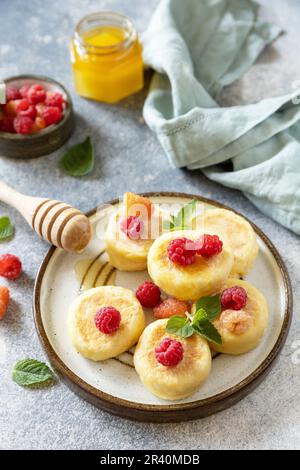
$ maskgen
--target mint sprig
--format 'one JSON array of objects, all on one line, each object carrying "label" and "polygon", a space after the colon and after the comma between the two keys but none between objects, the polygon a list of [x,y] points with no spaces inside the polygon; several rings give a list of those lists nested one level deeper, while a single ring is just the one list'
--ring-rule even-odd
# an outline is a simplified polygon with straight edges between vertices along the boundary
[{"label": "mint sprig", "polygon": [[192,336],[195,333],[204,337],[208,340],[217,344],[222,344],[222,340],[220,334],[213,324],[212,321],[220,314],[221,310],[220,295],[212,296],[200,298],[196,303],[196,311],[193,316],[186,312],[186,317],[178,316],[172,316],[168,321],[166,327],[166,332],[185,338]]},{"label": "mint sprig", "polygon": [[18,385],[26,387],[34,386],[39,385],[45,385],[52,382],[54,377],[52,372],[50,368],[44,363],[33,359],[28,358],[18,361],[14,366],[12,372],[12,378]]},{"label": "mint sprig", "polygon": [[62,170],[66,173],[71,176],[78,177],[84,176],[88,174],[93,170],[94,166],[94,156],[93,149],[90,137],[87,137],[84,141],[69,148],[59,161],[59,165]]},{"label": "mint sprig", "polygon": [[168,321],[166,328],[167,332],[172,334],[186,338],[191,336],[194,334],[194,330],[188,318],[180,316],[172,316]]},{"label": "mint sprig", "polygon": [[209,319],[209,316],[204,309],[199,309],[194,316],[192,323],[192,327],[195,333],[205,337],[209,341],[213,342],[217,344],[222,344],[221,336],[218,331],[213,324]]},{"label": "mint sprig", "polygon": [[175,215],[170,215],[169,220],[164,221],[163,228],[170,231],[190,229],[190,224],[195,215],[197,202],[196,200],[193,200],[186,205]]},{"label": "mint sprig", "polygon": [[14,228],[8,216],[1,216],[0,219],[0,241],[4,241],[12,237],[14,232]]},{"label": "mint sprig", "polygon": [[199,309],[203,309],[206,313],[209,320],[212,321],[219,316],[219,315],[221,311],[221,306],[220,295],[216,295],[214,296],[209,296],[203,297],[197,300],[196,305],[196,311],[199,311]]}]

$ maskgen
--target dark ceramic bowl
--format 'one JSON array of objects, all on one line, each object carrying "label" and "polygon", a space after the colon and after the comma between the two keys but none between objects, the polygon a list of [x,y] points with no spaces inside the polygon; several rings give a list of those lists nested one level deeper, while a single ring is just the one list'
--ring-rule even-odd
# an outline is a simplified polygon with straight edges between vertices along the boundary
[{"label": "dark ceramic bowl", "polygon": [[40,84],[47,90],[52,91],[58,91],[63,94],[68,105],[64,111],[63,117],[61,121],[42,130],[35,134],[24,135],[9,133],[0,131],[0,156],[15,158],[33,158],[42,156],[50,153],[61,147],[68,139],[72,133],[74,128],[74,118],[73,107],[71,97],[67,90],[58,82],[50,78],[36,75],[22,75],[11,77],[4,80],[5,84],[20,87],[26,84],[31,84],[35,83]]}]

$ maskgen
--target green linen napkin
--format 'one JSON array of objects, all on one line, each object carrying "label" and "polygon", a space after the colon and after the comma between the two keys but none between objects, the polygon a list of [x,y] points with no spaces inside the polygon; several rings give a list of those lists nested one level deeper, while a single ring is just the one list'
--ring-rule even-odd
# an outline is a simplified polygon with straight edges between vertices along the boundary
[{"label": "green linen napkin", "polygon": [[144,62],[156,70],[144,108],[144,116],[147,123],[157,135],[172,165],[179,167],[187,167],[192,170],[201,168],[207,177],[224,185],[241,190],[262,211],[295,232],[300,234],[300,106],[296,91],[288,95],[266,99],[258,103],[244,106],[218,107],[217,97],[222,88],[239,78],[255,61],[263,49],[279,35],[281,29],[258,18],[258,5],[251,0],[162,0],[154,14],[147,30],[143,36]]}]

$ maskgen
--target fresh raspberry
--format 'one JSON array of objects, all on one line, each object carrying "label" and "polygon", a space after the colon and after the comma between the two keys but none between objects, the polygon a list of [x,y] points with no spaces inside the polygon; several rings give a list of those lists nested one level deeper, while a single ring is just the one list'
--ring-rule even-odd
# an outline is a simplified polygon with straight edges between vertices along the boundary
[{"label": "fresh raspberry", "polygon": [[4,132],[15,133],[15,131],[13,123],[13,119],[7,116],[3,116],[5,117],[0,121],[0,131]]},{"label": "fresh raspberry", "polygon": [[189,311],[189,306],[186,302],[172,298],[169,298],[163,301],[153,309],[153,311],[155,318],[161,319],[168,318],[174,315],[185,316],[185,312]]},{"label": "fresh raspberry", "polygon": [[8,101],[4,106],[4,111],[5,115],[11,118],[12,118],[16,117],[17,113],[16,109],[17,105],[17,104],[19,100],[10,100],[12,101]]},{"label": "fresh raspberry", "polygon": [[176,340],[173,340],[167,337],[160,343],[160,345],[155,348],[155,352],[156,360],[161,364],[165,366],[176,366],[183,358],[183,348],[182,343]]},{"label": "fresh raspberry", "polygon": [[16,100],[15,103],[15,110],[17,114],[18,114],[23,111],[27,110],[29,107],[29,103],[27,99],[25,98],[21,98],[23,99]]},{"label": "fresh raspberry", "polygon": [[45,107],[43,111],[42,112],[42,116],[47,126],[54,124],[55,124],[61,120],[62,116],[62,112],[60,108],[56,107],[52,106],[54,107]]},{"label": "fresh raspberry", "polygon": [[120,325],[121,320],[121,316],[118,310],[111,306],[107,306],[102,308],[98,310],[94,318],[95,324],[98,330],[105,334],[111,334],[118,330]]},{"label": "fresh raspberry", "polygon": [[205,258],[209,258],[221,252],[222,251],[223,243],[219,238],[217,235],[214,235],[204,234],[197,240],[195,244],[196,250],[198,255],[200,255]]},{"label": "fresh raspberry", "polygon": [[15,87],[7,87],[6,90],[6,102],[10,101],[11,100],[17,100],[21,98],[23,98],[22,97],[19,90]]},{"label": "fresh raspberry", "polygon": [[19,92],[21,97],[23,98],[27,98],[28,92],[31,86],[32,85],[27,84],[25,85],[24,85],[20,88]]},{"label": "fresh raspberry", "polygon": [[180,238],[176,238],[170,242],[167,248],[167,253],[169,258],[173,263],[185,266],[193,264],[196,260],[196,252],[194,248],[194,242],[184,237]]},{"label": "fresh raspberry", "polygon": [[45,103],[47,106],[53,107],[57,107],[61,109],[62,111],[65,100],[63,96],[61,93],[57,92],[46,92],[46,96]]},{"label": "fresh raspberry", "polygon": [[233,287],[226,289],[222,292],[221,299],[221,304],[224,310],[225,309],[236,310],[240,310],[244,308],[247,302],[247,294],[246,290],[242,287],[238,286],[233,286]]},{"label": "fresh raspberry", "polygon": [[40,103],[40,102],[44,102],[46,97],[46,93],[44,89],[41,85],[37,84],[31,85],[27,92],[27,97],[29,102],[34,105]]},{"label": "fresh raspberry", "polygon": [[46,127],[46,124],[43,118],[39,116],[38,115],[35,119],[34,124],[32,130],[32,132],[38,132]]},{"label": "fresh raspberry", "polygon": [[8,288],[4,286],[0,286],[0,320],[2,320],[6,313],[8,306],[10,298],[9,290]]},{"label": "fresh raspberry", "polygon": [[136,296],[139,301],[143,307],[149,308],[153,308],[157,306],[160,302],[161,298],[161,293],[159,287],[154,284],[153,282],[149,281],[145,281],[144,283],[140,285],[136,291]]},{"label": "fresh raspberry", "polygon": [[27,109],[19,111],[18,114],[18,115],[23,117],[27,117],[34,121],[36,117],[37,113],[35,106],[31,105],[29,105]]},{"label": "fresh raspberry", "polygon": [[38,116],[42,116],[43,113],[46,107],[45,103],[40,103],[35,106],[37,113]]},{"label": "fresh raspberry", "polygon": [[20,276],[22,272],[22,264],[18,257],[14,255],[10,254],[3,254],[5,255],[0,255],[0,276],[4,277],[11,280],[15,280],[20,277]]},{"label": "fresh raspberry", "polygon": [[33,120],[28,117],[24,116],[17,116],[14,120],[13,122],[15,131],[19,134],[24,134],[22,135],[30,134],[32,131],[34,122],[33,121]]},{"label": "fresh raspberry", "polygon": [[142,221],[137,217],[133,216],[128,216],[130,217],[121,219],[120,223],[120,227],[121,231],[127,235],[129,239],[135,240],[140,239],[143,231],[144,225]]}]

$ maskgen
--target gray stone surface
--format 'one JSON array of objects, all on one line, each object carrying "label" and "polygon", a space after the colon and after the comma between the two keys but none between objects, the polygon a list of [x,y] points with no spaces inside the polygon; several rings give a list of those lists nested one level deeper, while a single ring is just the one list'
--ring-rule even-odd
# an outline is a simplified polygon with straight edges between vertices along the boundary
[{"label": "gray stone surface", "polygon": [[[19,161],[0,158],[0,179],[15,185],[20,190],[32,195],[59,198],[86,211],[101,202],[117,196],[129,189],[134,191],[167,190],[185,191],[200,194],[226,203],[245,214],[262,228],[278,248],[287,264],[295,293],[300,289],[300,250],[298,237],[262,215],[239,193],[211,183],[199,172],[171,169],[155,137],[143,123],[141,110],[145,92],[116,106],[108,106],[84,100],[76,96],[72,84],[68,48],[68,42],[75,23],[85,14],[104,8],[123,12],[133,18],[139,30],[143,30],[158,0],[85,0],[44,1],[0,0],[0,77],[21,73],[43,73],[59,80],[71,90],[78,116],[76,132],[69,143],[80,141],[87,134],[91,135],[96,151],[96,168],[93,174],[79,180],[63,175],[57,167],[58,158],[62,150],[39,160]],[[217,415],[187,423],[154,425],[130,422],[100,411],[76,396],[61,382],[45,391],[24,390],[12,382],[10,376],[11,367],[16,360],[28,356],[45,359],[34,326],[31,308],[33,283],[38,267],[46,252],[48,246],[35,236],[16,212],[0,204],[0,213],[9,213],[16,227],[16,236],[11,242],[0,246],[0,252],[13,252],[22,257],[25,273],[20,280],[11,285],[12,300],[8,315],[0,325],[0,447],[10,449],[40,448],[61,449],[135,449],[284,448],[300,448],[300,410],[299,406],[300,368],[293,354],[300,338],[298,315],[299,298],[295,295],[294,319],[288,340],[277,364],[266,380],[249,396],[233,407]],[[285,29],[286,33],[264,52],[257,64],[238,82],[223,92],[222,100],[225,105],[255,101],[263,97],[289,92],[293,81],[300,78],[299,39],[299,23],[300,5],[298,0],[263,0],[263,15],[275,21]]]}]

